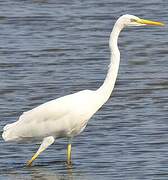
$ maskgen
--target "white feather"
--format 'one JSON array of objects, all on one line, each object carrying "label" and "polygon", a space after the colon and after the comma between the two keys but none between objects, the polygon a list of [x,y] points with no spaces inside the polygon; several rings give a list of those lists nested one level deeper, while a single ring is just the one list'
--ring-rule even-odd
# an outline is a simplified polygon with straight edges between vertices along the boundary
[{"label": "white feather", "polygon": [[[14,123],[6,125],[4,129],[3,137],[6,141],[15,140],[19,140],[25,138],[42,138],[46,137],[50,135],[56,137],[56,138],[70,136],[68,137],[74,136],[81,132],[81,130],[86,124],[90,117],[96,112],[97,108],[92,104],[96,104],[93,94],[97,95],[93,92],[95,91],[85,90],[79,92],[62,97],[55,100],[50,101],[39,106],[29,111],[25,112],[20,116],[19,120]],[[92,103],[90,102],[92,99]]]}]

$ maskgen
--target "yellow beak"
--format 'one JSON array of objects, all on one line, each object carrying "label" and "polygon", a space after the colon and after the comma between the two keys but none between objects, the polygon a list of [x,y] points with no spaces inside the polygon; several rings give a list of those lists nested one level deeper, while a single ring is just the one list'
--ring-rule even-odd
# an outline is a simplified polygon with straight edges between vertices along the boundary
[{"label": "yellow beak", "polygon": [[140,19],[136,21],[137,23],[147,25],[161,26],[162,26],[166,25],[165,24],[161,22],[152,21],[143,19]]}]

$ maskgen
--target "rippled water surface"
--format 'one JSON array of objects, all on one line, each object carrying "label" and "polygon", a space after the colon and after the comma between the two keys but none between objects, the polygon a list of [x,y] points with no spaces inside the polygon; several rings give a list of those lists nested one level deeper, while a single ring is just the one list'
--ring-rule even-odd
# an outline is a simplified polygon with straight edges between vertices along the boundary
[{"label": "rippled water surface", "polygon": [[[73,140],[73,168],[67,168],[65,164],[66,152],[66,139],[59,139],[40,156],[31,168],[24,167],[25,163],[38,148],[39,144],[34,143],[6,143],[0,137],[0,179],[95,179],[158,179],[168,179],[168,91],[168,30],[166,25],[165,27],[137,27],[125,29],[121,34],[119,41],[121,53],[121,63],[118,77],[113,94],[107,103],[92,118],[84,132]],[[85,89],[97,89],[102,83],[106,74],[109,62],[108,38],[115,21],[121,14],[130,13],[145,18],[162,21],[168,24],[168,6],[166,0],[132,1],[122,0],[75,0],[71,1],[59,0],[0,0],[0,127],[1,133],[4,125],[15,121],[21,113],[49,100],[74,92]]]}]

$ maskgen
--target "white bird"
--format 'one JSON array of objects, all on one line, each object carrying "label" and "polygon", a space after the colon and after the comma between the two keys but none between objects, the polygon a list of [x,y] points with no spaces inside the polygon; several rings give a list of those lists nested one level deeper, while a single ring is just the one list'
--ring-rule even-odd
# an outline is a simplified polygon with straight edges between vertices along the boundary
[{"label": "white bird", "polygon": [[33,156],[27,163],[27,166],[31,166],[32,162],[38,157],[40,153],[53,143],[54,143],[55,139],[64,137],[68,138],[69,142],[67,146],[67,164],[71,164],[71,141],[73,137],[81,133],[85,128],[89,120],[109,98],[111,94],[114,87],[118,72],[119,65],[120,61],[120,54],[117,43],[119,34],[124,27],[129,26],[137,26],[150,25],[163,26],[163,23],[157,22],[141,19],[135,16],[131,15],[122,15],[116,22],[111,33],[109,43],[110,48],[111,52],[111,61],[107,75],[104,82],[101,87],[96,90],[84,90],[73,94],[67,95],[51,101],[45,103],[29,111],[23,113],[17,121],[13,123],[8,124],[4,127],[4,131],[2,136],[5,141],[16,141],[20,140],[25,141],[29,139],[33,140],[36,139],[41,139],[42,141],[41,145],[37,151]]}]

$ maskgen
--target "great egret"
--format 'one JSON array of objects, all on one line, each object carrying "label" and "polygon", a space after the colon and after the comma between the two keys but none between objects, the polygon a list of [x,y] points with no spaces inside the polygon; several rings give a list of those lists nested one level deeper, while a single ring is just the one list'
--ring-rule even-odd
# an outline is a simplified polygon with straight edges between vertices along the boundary
[{"label": "great egret", "polygon": [[157,22],[141,19],[135,16],[131,15],[122,15],[116,22],[110,36],[109,44],[111,52],[111,61],[107,75],[104,82],[101,87],[96,90],[85,90],[72,94],[61,97],[43,104],[29,111],[25,112],[20,116],[19,120],[11,124],[7,124],[4,129],[2,136],[5,141],[12,141],[34,139],[41,139],[42,141],[41,145],[37,151],[33,156],[27,163],[27,166],[31,166],[32,162],[38,157],[40,153],[53,143],[54,143],[55,139],[64,137],[68,138],[69,142],[67,146],[67,164],[71,164],[71,141],[73,137],[81,133],[85,128],[89,120],[93,115],[109,98],[111,94],[114,87],[118,71],[120,59],[120,54],[117,43],[119,34],[122,29],[127,26],[137,26],[150,25],[163,26],[163,23]]}]

